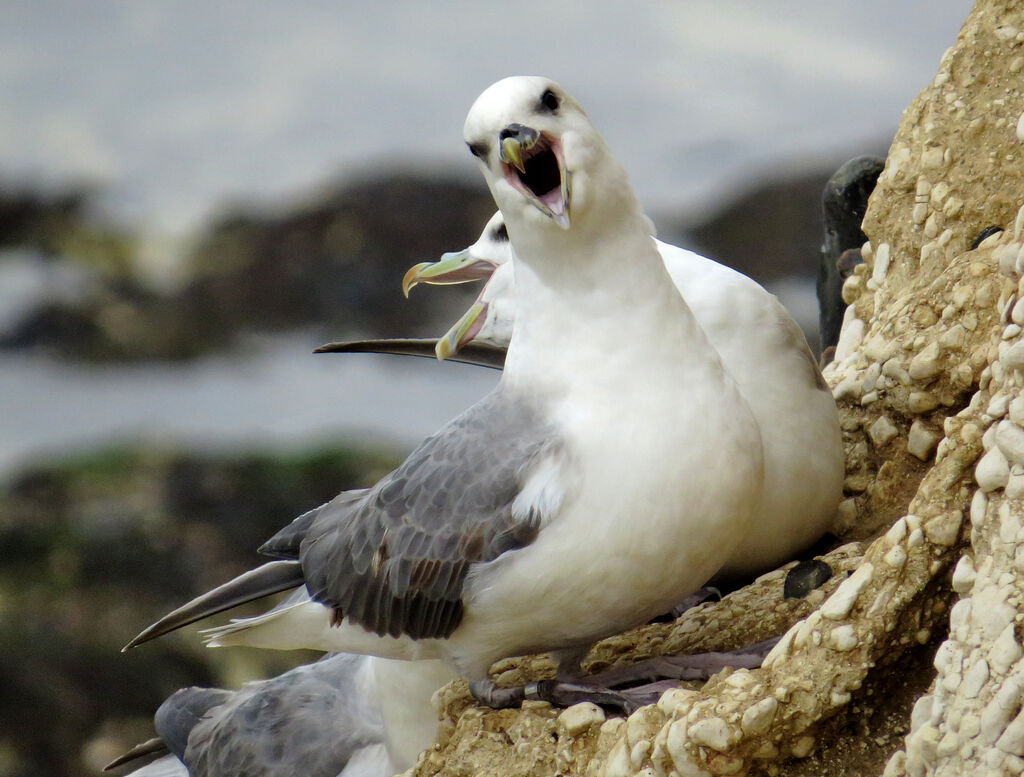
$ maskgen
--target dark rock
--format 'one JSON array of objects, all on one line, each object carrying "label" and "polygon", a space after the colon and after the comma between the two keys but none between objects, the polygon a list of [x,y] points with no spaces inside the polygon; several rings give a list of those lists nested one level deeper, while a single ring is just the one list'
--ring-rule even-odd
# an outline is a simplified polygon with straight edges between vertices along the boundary
[{"label": "dark rock", "polygon": [[801,561],[788,572],[784,582],[784,599],[790,599],[803,598],[830,579],[833,573],[832,568],[824,561],[814,559]]},{"label": "dark rock", "polygon": [[823,348],[828,349],[837,344],[846,306],[841,295],[843,281],[860,261],[859,248],[868,240],[861,228],[869,198],[884,167],[884,160],[874,156],[859,156],[844,163],[828,180],[821,195],[821,206],[824,234],[816,286],[819,303],[819,329]]},{"label": "dark rock", "polygon": [[763,181],[732,200],[717,213],[699,224],[688,227],[669,228],[665,233],[679,235],[696,250],[763,283],[782,278],[813,274],[817,267],[817,248],[821,243],[820,192],[830,172],[821,171],[798,177]]},{"label": "dark rock", "polygon": [[[113,227],[92,226],[95,252],[114,259],[87,263],[96,277],[89,293],[74,301],[53,301],[40,305],[0,336],[0,348],[45,348],[59,355],[92,360],[185,359],[231,345],[242,332],[270,332],[315,326],[325,338],[361,331],[387,335],[430,334],[451,316],[453,294],[465,301],[477,291],[470,289],[423,295],[407,302],[401,298],[401,278],[409,266],[470,244],[495,208],[484,187],[437,177],[395,174],[390,177],[342,185],[300,206],[273,213],[243,208],[220,218],[201,236],[190,260],[191,280],[177,293],[166,295],[143,286],[123,265],[132,241],[121,238]],[[6,239],[54,255],[92,256],[85,248],[80,201],[69,196],[48,205],[57,213],[51,219],[14,217]]]},{"label": "dark rock", "polygon": [[[217,456],[141,450],[112,450],[45,466],[14,477],[0,493],[0,592],[4,605],[0,613],[0,726],[4,742],[4,775],[87,775],[81,751],[100,732],[127,747],[137,734],[125,728],[133,717],[148,721],[161,701],[180,686],[225,684],[224,663],[233,657],[212,654],[197,645],[192,631],[183,638],[168,637],[122,655],[119,647],[159,615],[255,564],[255,547],[298,514],[333,497],[338,491],[373,483],[395,463],[391,456],[371,450],[336,447],[294,456],[248,455]],[[281,672],[311,655],[267,652],[243,657],[249,670],[260,667],[268,674]]]},{"label": "dark rock", "polygon": [[213,321],[220,317],[223,328],[283,329],[314,325],[331,334],[362,329],[383,336],[411,335],[423,330],[443,295],[422,295],[408,303],[401,298],[401,278],[410,265],[438,258],[443,252],[469,246],[495,207],[483,187],[435,178],[397,175],[337,189],[309,204],[280,215],[260,216],[245,214],[224,217],[206,232],[191,260],[194,279],[181,295],[181,305]]},{"label": "dark rock", "polygon": [[970,250],[975,250],[984,240],[993,235],[1002,232],[1003,228],[997,225],[990,225],[979,232],[970,245]]}]

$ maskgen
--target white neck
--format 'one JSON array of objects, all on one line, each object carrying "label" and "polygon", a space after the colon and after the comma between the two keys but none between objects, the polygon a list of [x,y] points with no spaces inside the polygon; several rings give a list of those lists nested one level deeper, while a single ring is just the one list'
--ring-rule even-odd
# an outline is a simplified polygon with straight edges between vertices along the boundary
[{"label": "white neck", "polygon": [[612,393],[621,384],[635,386],[639,376],[666,387],[702,374],[719,381],[724,372],[716,351],[711,347],[682,296],[678,293],[650,236],[650,224],[630,188],[627,176],[597,134],[563,137],[571,178],[570,228],[564,230],[506,187],[488,179],[504,216],[514,252],[513,260],[518,312],[502,379],[504,387],[527,382],[533,390],[547,386],[554,395],[572,392],[579,371],[586,370],[592,384],[599,381]]},{"label": "white neck", "polygon": [[513,224],[508,225],[516,250],[514,275],[518,313],[506,361],[503,383],[511,387],[523,381],[535,387],[547,385],[555,392],[572,383],[577,363],[608,382],[610,391],[623,376],[635,381],[638,372],[651,372],[654,380],[680,381],[706,370],[721,372],[720,362],[681,295],[677,292],[648,233],[642,214],[638,209],[623,223],[621,215],[614,229],[587,229],[587,224],[576,224],[567,232],[555,227],[543,236],[524,229],[525,239],[519,239]]}]

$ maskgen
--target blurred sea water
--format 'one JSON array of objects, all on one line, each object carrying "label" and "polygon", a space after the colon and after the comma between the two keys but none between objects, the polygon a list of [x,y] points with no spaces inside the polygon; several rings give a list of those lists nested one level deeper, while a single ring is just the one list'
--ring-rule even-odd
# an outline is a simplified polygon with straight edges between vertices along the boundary
[{"label": "blurred sea water", "polygon": [[71,454],[115,440],[137,441],[147,445],[224,451],[242,447],[286,449],[344,439],[369,439],[404,452],[485,394],[497,382],[498,371],[417,359],[367,355],[313,355],[310,350],[320,343],[298,336],[265,339],[239,354],[209,357],[178,365],[83,366],[63,364],[40,356],[0,355],[0,478],[33,460]]}]

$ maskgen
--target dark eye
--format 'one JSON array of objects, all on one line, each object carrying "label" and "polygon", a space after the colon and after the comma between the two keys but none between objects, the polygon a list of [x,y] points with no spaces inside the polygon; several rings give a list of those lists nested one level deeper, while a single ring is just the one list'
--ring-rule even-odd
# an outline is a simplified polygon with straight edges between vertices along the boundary
[{"label": "dark eye", "polygon": [[542,95],[540,99],[540,104],[549,111],[554,112],[558,110],[560,103],[559,99],[555,93],[550,89],[547,89]]},{"label": "dark eye", "polygon": [[476,142],[474,143],[467,143],[469,149],[473,155],[485,161],[489,153],[489,145],[485,142]]}]

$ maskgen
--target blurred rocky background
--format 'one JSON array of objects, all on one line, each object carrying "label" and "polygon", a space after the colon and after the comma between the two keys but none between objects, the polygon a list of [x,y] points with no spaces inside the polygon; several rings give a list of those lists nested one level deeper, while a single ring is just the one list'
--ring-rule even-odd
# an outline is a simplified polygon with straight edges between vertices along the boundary
[{"label": "blurred rocky background", "polygon": [[469,3],[446,4],[444,12],[405,0],[391,0],[359,15],[310,3],[235,15],[192,1],[116,6],[89,1],[42,10],[7,2],[0,37],[0,498],[0,777],[55,774],[90,777],[124,748],[151,736],[151,714],[166,695],[187,684],[233,685],[289,667],[305,656],[202,649],[193,628],[122,656],[118,648],[159,614],[251,565],[260,542],[288,520],[343,490],[375,481],[419,439],[485,392],[496,376],[488,371],[384,357],[311,356],[316,344],[345,337],[437,334],[470,303],[476,288],[419,289],[403,301],[399,282],[407,267],[472,243],[494,207],[458,137],[462,117],[474,95],[497,77],[525,71],[551,74],[577,94],[622,160],[662,236],[748,272],[780,295],[814,340],[821,188],[841,161],[862,153],[884,154],[902,109],[930,77],[971,3],[957,0],[892,8],[878,0],[845,9],[814,3],[653,3],[638,9],[622,4],[525,4],[516,18]]},{"label": "blurred rocky background", "polygon": [[[272,209],[237,206],[216,218],[196,236],[183,262],[183,278],[170,289],[160,289],[139,274],[140,235],[102,215],[85,189],[45,193],[28,189],[0,189],[0,277],[4,306],[0,320],[0,350],[34,351],[64,360],[93,362],[189,359],[236,346],[248,336],[305,331],[319,339],[366,334],[384,337],[437,335],[476,294],[479,287],[461,286],[431,293],[418,292],[406,303],[397,295],[403,273],[412,265],[471,244],[495,208],[483,184],[408,172],[354,182],[341,181],[314,197]],[[693,225],[671,213],[657,218],[660,237],[692,247],[771,286],[779,284],[792,294],[812,344],[817,336],[813,304],[800,296],[813,286],[821,235],[820,198],[825,181],[843,159],[838,156],[810,174],[764,180]],[[880,139],[866,152],[883,153],[886,145]]]},{"label": "blurred rocky background", "polygon": [[[450,248],[470,244],[494,208],[480,186],[412,174],[396,174],[385,178],[338,184],[312,200],[267,210],[238,207],[217,217],[197,235],[183,262],[182,279],[172,290],[158,290],[139,277],[136,257],[139,236],[104,219],[92,206],[88,192],[75,191],[44,195],[33,191],[7,190],[0,202],[0,272],[32,289],[11,300],[0,334],[0,349],[40,349],[60,358],[96,361],[181,360],[234,346],[245,333],[271,333],[312,327],[320,334],[366,330],[385,336],[424,334],[424,325],[443,321],[439,308],[443,295],[418,295],[412,304],[401,304],[396,292],[403,273],[410,265]],[[13,279],[6,294],[14,296]]]}]

